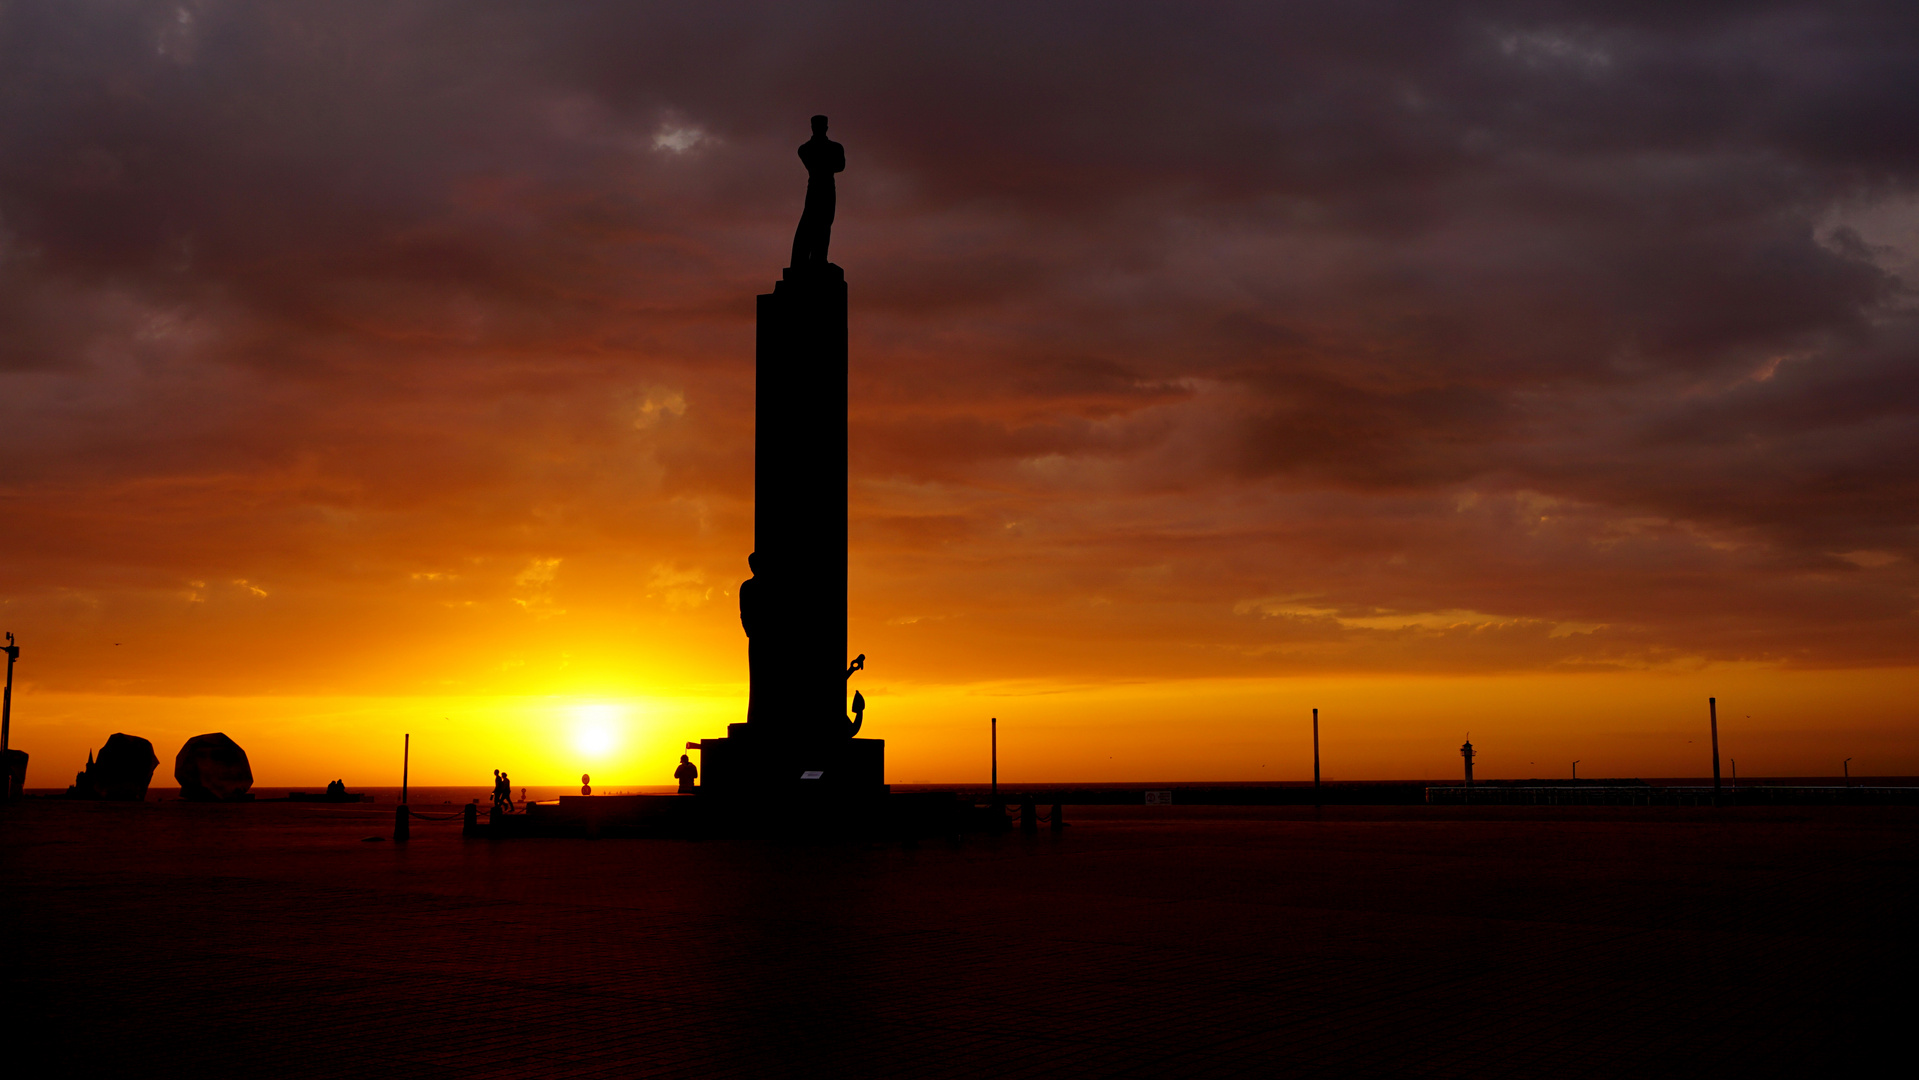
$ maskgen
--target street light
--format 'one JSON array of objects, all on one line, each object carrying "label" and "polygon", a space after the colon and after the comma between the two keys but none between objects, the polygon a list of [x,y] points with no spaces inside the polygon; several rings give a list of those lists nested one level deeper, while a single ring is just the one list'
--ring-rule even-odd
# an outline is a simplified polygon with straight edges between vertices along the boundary
[{"label": "street light", "polygon": [[6,644],[3,648],[7,658],[4,695],[0,700],[0,781],[4,781],[4,790],[0,790],[0,803],[11,802],[14,786],[14,780],[10,747],[10,715],[14,665],[20,655],[20,650],[11,631],[5,633]]}]

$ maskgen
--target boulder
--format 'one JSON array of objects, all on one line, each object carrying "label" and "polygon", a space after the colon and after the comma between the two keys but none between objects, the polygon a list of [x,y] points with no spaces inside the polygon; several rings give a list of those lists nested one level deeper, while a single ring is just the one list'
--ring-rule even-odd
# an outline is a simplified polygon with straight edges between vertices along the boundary
[{"label": "boulder", "polygon": [[86,769],[76,777],[76,784],[69,791],[70,796],[119,801],[144,801],[153,773],[159,762],[149,741],[140,737],[115,732],[96,756],[91,756]]},{"label": "boulder", "polygon": [[9,748],[5,753],[4,769],[6,780],[6,799],[17,799],[22,795],[29,757],[26,752]]},{"label": "boulder", "polygon": [[249,761],[243,748],[223,733],[209,733],[195,736],[187,740],[177,755],[174,773],[184,799],[196,801],[234,801],[246,797],[253,781]]}]

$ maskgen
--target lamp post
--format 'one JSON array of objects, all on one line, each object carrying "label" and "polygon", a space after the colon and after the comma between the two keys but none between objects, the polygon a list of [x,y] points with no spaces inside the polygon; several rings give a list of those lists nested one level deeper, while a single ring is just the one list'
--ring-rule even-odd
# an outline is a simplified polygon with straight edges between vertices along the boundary
[{"label": "lamp post", "polygon": [[1312,708],[1312,731],[1314,774],[1314,788],[1317,800],[1321,777],[1318,726],[1318,708]]},{"label": "lamp post", "polygon": [[14,782],[10,752],[10,718],[14,665],[20,655],[20,649],[15,640],[12,632],[5,632],[7,663],[4,696],[0,696],[0,764],[0,769],[4,769],[4,791],[0,791],[0,803],[10,802],[13,792]]},{"label": "lamp post", "polygon": [[997,718],[993,717],[990,722],[991,730],[990,736],[991,802],[993,807],[996,812],[1000,810],[1001,806],[997,790]]},{"label": "lamp post", "polygon": [[1719,805],[1721,790],[1720,762],[1718,745],[1716,715],[1716,697],[1709,697],[1709,710],[1713,774],[1713,798],[1715,806]]},{"label": "lamp post", "polygon": [[1850,787],[1849,766],[1850,756],[1842,761],[1842,770],[1846,787]]},{"label": "lamp post", "polygon": [[1577,765],[1580,763],[1578,759],[1572,762],[1572,779],[1576,781],[1577,777]]}]

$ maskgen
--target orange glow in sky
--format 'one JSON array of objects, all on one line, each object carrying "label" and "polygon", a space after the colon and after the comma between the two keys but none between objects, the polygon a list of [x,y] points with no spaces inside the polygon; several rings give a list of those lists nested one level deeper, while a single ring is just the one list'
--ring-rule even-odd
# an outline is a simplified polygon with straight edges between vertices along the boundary
[{"label": "orange glow in sky", "polygon": [[260,785],[397,784],[401,736],[413,735],[415,784],[482,784],[501,767],[519,784],[665,785],[684,746],[743,718],[747,656],[735,604],[752,538],[753,299],[779,276],[806,182],[794,151],[819,111],[848,150],[832,247],[851,293],[851,649],[870,658],[856,678],[894,783],[983,780],[986,720],[1002,719],[1002,777],[1034,781],[1307,779],[1307,710],[1321,707],[1329,777],[1452,777],[1469,731],[1487,777],[1704,774],[1705,697],[1721,698],[1725,745],[1744,775],[1919,774],[1919,306],[1919,164],[1878,135],[1910,102],[1867,82],[1790,124],[1772,110],[1853,65],[1798,72],[1787,51],[1728,53],[1714,19],[1614,28],[1292,22],[1257,7],[1171,23],[1118,5],[1100,33],[1037,13],[1011,30],[986,13],[826,12],[758,34],[634,8],[582,25],[528,4],[487,30],[362,20],[323,5],[296,23],[252,7],[72,33],[12,51],[0,130],[0,625],[21,637],[12,742],[32,754],[31,787],[63,785],[111,732],[148,736],[166,763],[189,734],[224,730],[248,749]]}]

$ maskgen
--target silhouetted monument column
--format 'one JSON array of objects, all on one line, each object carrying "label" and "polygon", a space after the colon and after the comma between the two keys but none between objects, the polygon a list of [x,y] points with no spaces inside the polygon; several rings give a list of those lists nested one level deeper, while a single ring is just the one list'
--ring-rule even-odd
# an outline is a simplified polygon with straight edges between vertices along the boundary
[{"label": "silhouetted monument column", "polygon": [[750,698],[746,723],[729,725],[728,738],[701,741],[703,794],[761,796],[820,789],[878,792],[883,784],[883,741],[851,738],[857,726],[846,714],[848,681],[864,660],[847,663],[848,291],[842,269],[826,260],[836,203],[833,176],[845,168],[843,148],[826,137],[826,117],[815,116],[812,137],[798,152],[809,176],[805,207],[794,239],[792,261],[771,293],[758,296],[756,347],[755,548],[749,560],[753,576],[740,586],[740,622],[749,639]]},{"label": "silhouetted monument column", "polygon": [[750,724],[770,726],[768,734],[787,738],[834,734],[845,725],[847,642],[847,289],[841,269],[827,262],[789,267],[772,293],[758,296],[755,483],[753,662]]}]

